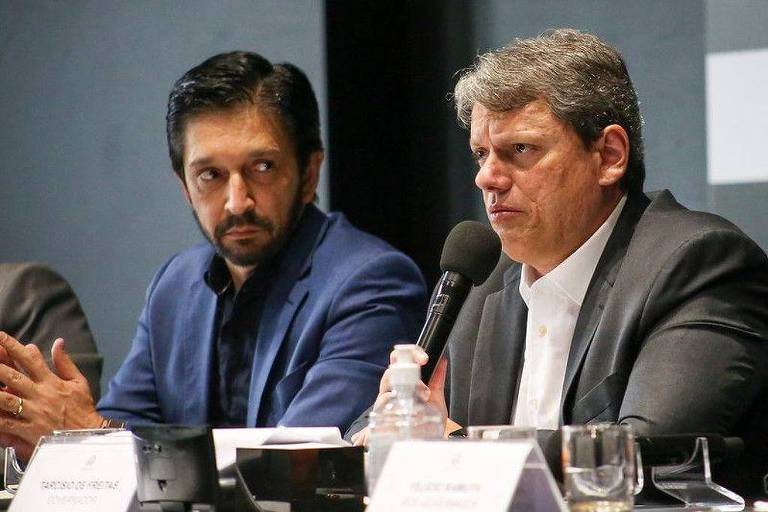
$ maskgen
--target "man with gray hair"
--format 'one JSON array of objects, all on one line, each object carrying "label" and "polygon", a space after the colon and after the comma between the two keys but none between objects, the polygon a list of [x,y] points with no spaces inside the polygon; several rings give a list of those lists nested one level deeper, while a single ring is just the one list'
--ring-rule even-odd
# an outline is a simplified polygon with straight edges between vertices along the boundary
[{"label": "man with gray hair", "polygon": [[[597,37],[573,30],[556,30],[479,56],[457,83],[454,97],[459,119],[470,129],[470,146],[478,166],[475,182],[482,192],[490,223],[501,239],[504,255],[489,280],[471,293],[449,338],[449,380],[443,367],[430,382],[431,400],[447,410],[450,425],[508,424],[532,426],[545,433],[567,424],[614,422],[632,425],[639,434],[710,432],[743,437],[749,447],[734,479],[742,488],[756,483],[766,464],[768,349],[768,264],[765,253],[735,226],[720,217],[686,209],[667,191],[643,194],[644,169],[641,121],[637,98],[621,54]],[[386,373],[379,391],[390,389]]]}]

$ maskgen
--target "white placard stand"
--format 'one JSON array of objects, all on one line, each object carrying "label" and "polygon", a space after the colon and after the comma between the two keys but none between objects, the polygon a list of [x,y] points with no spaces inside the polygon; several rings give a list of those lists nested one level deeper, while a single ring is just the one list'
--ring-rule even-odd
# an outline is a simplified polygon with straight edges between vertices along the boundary
[{"label": "white placard stand", "polygon": [[395,443],[389,455],[366,512],[448,512],[452,511],[515,512],[567,512],[566,507],[538,445],[532,440],[502,442],[452,441],[412,441]]},{"label": "white placard stand", "polygon": [[69,512],[138,511],[138,504],[135,497],[136,487],[136,475],[132,435],[128,431],[114,434],[89,436],[52,436],[42,438],[35,452],[34,456],[21,481],[16,495],[11,503],[10,512],[34,511]]}]

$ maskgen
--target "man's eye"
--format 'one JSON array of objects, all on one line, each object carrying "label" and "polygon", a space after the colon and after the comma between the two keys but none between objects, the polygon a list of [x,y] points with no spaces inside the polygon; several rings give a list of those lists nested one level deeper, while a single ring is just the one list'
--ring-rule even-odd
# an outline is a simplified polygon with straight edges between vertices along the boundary
[{"label": "man's eye", "polygon": [[271,171],[274,167],[274,163],[271,161],[260,161],[256,162],[253,168],[255,172],[259,173],[263,173]]},{"label": "man's eye", "polygon": [[198,178],[202,181],[206,182],[211,181],[219,177],[221,173],[216,169],[205,169],[198,174]]},{"label": "man's eye", "polygon": [[531,148],[528,144],[518,143],[514,145],[514,149],[515,153],[519,153],[520,154],[528,152]]},{"label": "man's eye", "polygon": [[529,144],[516,143],[514,147],[515,153],[521,154],[524,153],[528,153],[534,148]]},{"label": "man's eye", "polygon": [[477,151],[473,151],[473,158],[479,166],[481,166],[485,160],[487,156],[487,155],[486,151],[482,150],[475,150]]}]

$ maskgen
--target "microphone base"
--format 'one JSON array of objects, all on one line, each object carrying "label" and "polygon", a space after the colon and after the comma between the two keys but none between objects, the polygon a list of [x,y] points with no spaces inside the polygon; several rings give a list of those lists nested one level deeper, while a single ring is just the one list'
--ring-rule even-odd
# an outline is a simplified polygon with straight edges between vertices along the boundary
[{"label": "microphone base", "polygon": [[679,464],[653,466],[650,470],[650,482],[641,483],[648,477],[644,473],[642,467],[638,467],[638,481],[644,487],[638,498],[639,503],[659,502],[658,497],[665,495],[685,504],[687,508],[711,508],[724,511],[739,511],[744,509],[745,503],[744,498],[724,487],[713,482],[712,478],[708,439],[704,437],[698,437],[693,453],[688,459]]}]

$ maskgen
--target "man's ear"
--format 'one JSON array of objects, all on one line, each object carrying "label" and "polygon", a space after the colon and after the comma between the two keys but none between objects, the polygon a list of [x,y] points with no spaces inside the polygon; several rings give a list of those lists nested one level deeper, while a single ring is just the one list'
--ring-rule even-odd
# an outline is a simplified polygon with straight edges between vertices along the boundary
[{"label": "man's ear", "polygon": [[598,183],[602,186],[609,186],[617,184],[625,174],[628,162],[630,147],[628,136],[624,128],[617,124],[613,124],[604,128],[600,138],[597,142],[597,146],[600,156],[600,161],[599,178]]},{"label": "man's ear", "polygon": [[320,168],[324,159],[324,151],[316,151],[311,153],[307,163],[307,167],[302,176],[302,199],[304,204],[308,204],[314,201],[316,195],[316,191],[319,181]]},{"label": "man's ear", "polygon": [[177,180],[180,185],[182,192],[187,203],[192,206],[191,200],[184,176],[177,173],[175,171],[174,174],[176,176]]}]

